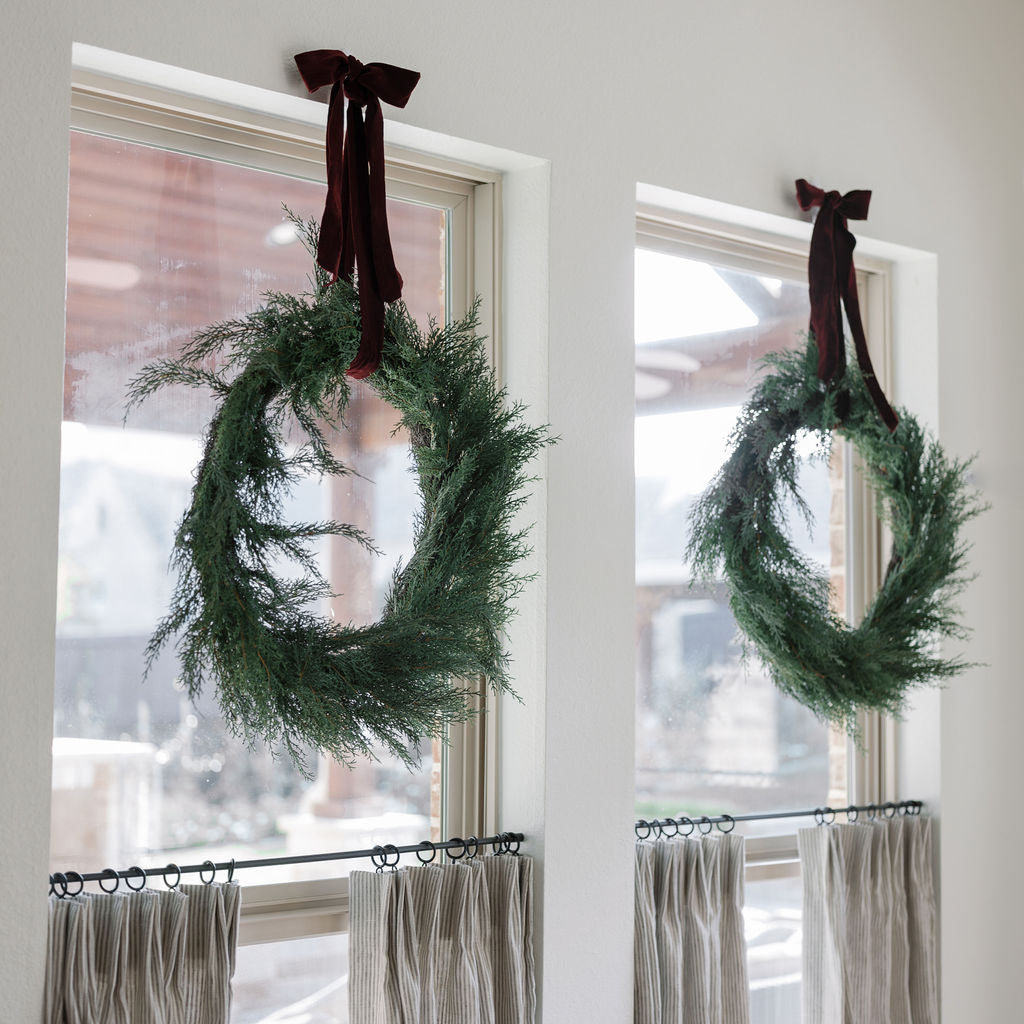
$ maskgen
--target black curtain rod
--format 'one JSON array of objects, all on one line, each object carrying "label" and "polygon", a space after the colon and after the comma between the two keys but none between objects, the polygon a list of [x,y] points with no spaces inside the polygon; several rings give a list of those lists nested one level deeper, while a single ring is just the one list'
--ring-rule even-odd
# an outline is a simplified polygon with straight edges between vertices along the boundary
[{"label": "black curtain rod", "polygon": [[[841,808],[821,807],[809,809],[735,815],[723,814],[711,817],[703,816],[656,819],[651,820],[641,819],[634,823],[634,831],[638,838],[645,839],[653,835],[661,838],[669,828],[674,827],[668,838],[673,838],[677,835],[689,836],[696,830],[705,835],[709,834],[717,824],[719,831],[727,834],[733,830],[736,822],[806,817],[813,817],[817,824],[831,824],[838,814],[845,814],[848,821],[855,821],[863,812],[871,821],[879,816],[890,819],[897,816],[920,815],[924,803],[917,799],[879,804],[851,805]],[[731,823],[729,828],[722,828],[723,823]],[[681,831],[688,825],[688,831]]]},{"label": "black curtain rod", "polygon": [[[231,881],[236,869],[302,864],[340,860],[369,858],[380,872],[386,867],[395,868],[402,853],[415,853],[421,864],[432,864],[438,850],[448,852],[449,860],[473,859],[484,845],[498,847],[497,852],[517,855],[525,836],[521,833],[504,832],[493,836],[464,838],[458,837],[436,843],[428,840],[412,845],[397,846],[392,844],[378,845],[371,849],[237,860],[218,863],[208,860],[198,864],[180,866],[172,862],[164,867],[142,868],[136,865],[120,872],[110,868],[97,872],[57,872],[49,876],[50,894],[63,897],[79,895],[86,882],[97,881],[103,889],[103,881],[116,882],[115,888],[103,891],[114,892],[122,879],[131,890],[138,891],[145,887],[149,876],[160,875],[171,888],[177,887],[182,875],[198,873],[205,884],[212,883],[218,871],[227,872],[227,881]],[[454,857],[450,851],[461,848],[461,853]],[[68,891],[76,882],[79,888]],[[174,878],[173,884],[167,881],[169,876]],[[139,885],[133,885],[132,880],[139,880]],[[421,857],[428,852],[429,858]]]}]

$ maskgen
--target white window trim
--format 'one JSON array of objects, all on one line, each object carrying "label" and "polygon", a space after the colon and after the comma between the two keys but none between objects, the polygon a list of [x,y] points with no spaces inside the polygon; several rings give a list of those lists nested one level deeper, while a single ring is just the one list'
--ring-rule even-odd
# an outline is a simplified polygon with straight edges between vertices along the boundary
[{"label": "white window trim", "polygon": [[[779,273],[804,282],[807,278],[808,248],[805,241],[764,230],[738,226],[724,221],[668,210],[646,202],[637,204],[636,245],[716,263],[773,277]],[[873,496],[857,466],[856,454],[848,443],[843,456],[846,461],[846,550],[859,556],[847,562],[847,605],[851,619],[859,620],[881,582],[889,544],[888,533],[876,514]],[[859,715],[861,742],[847,741],[847,802],[855,804],[880,803],[897,799],[898,723],[889,717],[873,712]],[[874,369],[884,390],[891,390],[893,378],[892,322],[891,307],[893,265],[889,261],[859,253],[854,254],[865,329]],[[800,875],[796,832],[746,840],[746,878],[750,883]]]},{"label": "white window trim", "polygon": [[[326,181],[323,127],[76,67],[72,74],[71,129],[318,182]],[[488,339],[488,354],[501,380],[501,175],[485,169],[386,144],[388,196],[448,210],[449,267],[446,316],[463,315],[478,295],[481,331]],[[480,713],[472,720],[452,727],[445,749],[442,836],[492,834],[497,828],[497,791],[498,701],[489,693],[471,698]],[[240,946],[348,931],[348,878],[323,879],[244,887],[239,942]],[[470,688],[484,690],[481,679]]]}]

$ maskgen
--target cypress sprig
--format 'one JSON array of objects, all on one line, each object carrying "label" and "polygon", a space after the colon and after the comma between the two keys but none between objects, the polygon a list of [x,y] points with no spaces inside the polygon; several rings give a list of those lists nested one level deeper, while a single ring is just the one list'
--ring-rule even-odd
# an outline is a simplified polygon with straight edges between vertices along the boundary
[{"label": "cypress sprig", "polygon": [[[900,410],[898,427],[891,433],[879,417],[854,359],[850,358],[844,378],[827,387],[817,378],[817,346],[811,337],[805,349],[777,353],[767,359],[771,371],[759,381],[732,434],[728,459],[691,512],[688,554],[696,578],[711,582],[724,571],[732,610],[740,630],[763,661],[775,684],[823,719],[855,732],[857,711],[870,708],[898,715],[911,689],[950,678],[971,665],[960,656],[944,656],[939,640],[967,638],[967,631],[959,624],[956,598],[969,580],[962,527],[986,507],[967,483],[968,462],[951,459],[906,410]],[[833,433],[850,440],[861,457],[881,517],[892,530],[892,554],[881,587],[859,625],[850,627],[831,609],[828,575],[794,549],[787,535],[785,512],[788,499],[806,516],[811,515],[798,490],[797,436],[805,431],[818,436],[820,454],[827,456]],[[849,404],[840,422],[838,398],[848,394]]]},{"label": "cypress sprig", "polygon": [[[410,436],[421,501],[415,524],[415,553],[394,574],[380,620],[366,627],[334,623],[312,613],[310,607],[332,593],[311,552],[314,538],[332,533],[374,550],[371,538],[347,523],[283,523],[283,499],[299,475],[349,473],[332,452],[319,423],[341,424],[349,398],[348,368],[360,343],[358,291],[344,279],[332,284],[318,266],[306,295],[269,293],[262,307],[245,317],[216,324],[196,334],[176,360],[160,360],[146,367],[129,387],[129,409],[167,384],[209,388],[221,402],[207,432],[191,500],[176,532],[171,563],[178,575],[170,609],[147,644],[148,666],[171,640],[179,656],[181,679],[193,699],[212,684],[229,727],[248,741],[287,751],[300,769],[307,772],[310,748],[344,761],[374,754],[379,745],[414,766],[410,750],[424,737],[443,737],[446,725],[472,715],[464,681],[484,679],[495,691],[510,691],[505,632],[516,598],[529,578],[516,567],[529,551],[526,532],[515,525],[525,498],[529,464],[552,440],[546,427],[527,426],[522,406],[509,404],[487,361],[475,307],[464,319],[422,332],[401,302],[387,308],[382,362],[366,383],[399,411]],[[308,437],[296,453],[287,452],[282,432],[290,414]],[[317,224],[298,222],[308,249],[315,253]],[[300,578],[281,576],[281,557],[299,564]]]}]

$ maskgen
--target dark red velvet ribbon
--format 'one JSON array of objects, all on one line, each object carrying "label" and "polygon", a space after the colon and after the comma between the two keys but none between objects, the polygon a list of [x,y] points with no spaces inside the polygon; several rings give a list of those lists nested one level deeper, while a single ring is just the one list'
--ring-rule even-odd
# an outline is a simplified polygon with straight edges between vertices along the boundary
[{"label": "dark red velvet ribbon", "polygon": [[[401,298],[403,281],[395,264],[388,230],[384,170],[383,118],[380,100],[403,108],[420,78],[419,73],[382,63],[365,64],[339,50],[315,50],[296,55],[294,59],[310,93],[331,84],[326,139],[328,193],[320,228],[317,263],[332,274],[332,283],[340,277],[350,278],[358,264],[358,285],[363,335],[357,354],[347,372],[352,378],[363,378],[374,372],[379,364],[383,340],[384,304]],[[344,97],[348,97],[347,132],[345,128]]]},{"label": "dark red velvet ribbon", "polygon": [[871,362],[861,317],[853,256],[856,240],[847,225],[848,219],[863,220],[867,218],[871,191],[855,190],[842,195],[837,191],[826,192],[799,178],[796,182],[798,202],[803,210],[820,207],[812,232],[809,261],[810,326],[818,346],[818,377],[826,383],[841,378],[845,372],[846,358],[843,324],[843,306],[852,332],[858,363],[867,388],[883,420],[891,432],[899,421],[880,387]]}]

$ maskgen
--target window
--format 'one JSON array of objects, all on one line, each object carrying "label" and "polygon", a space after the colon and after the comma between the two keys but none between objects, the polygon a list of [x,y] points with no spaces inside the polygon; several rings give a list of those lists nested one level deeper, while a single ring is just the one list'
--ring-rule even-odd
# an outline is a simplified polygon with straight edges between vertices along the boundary
[{"label": "window", "polygon": [[[888,727],[874,716],[864,716],[861,750],[776,689],[755,656],[744,664],[724,582],[692,587],[685,555],[688,510],[724,461],[729,435],[767,352],[802,344],[809,317],[805,247],[777,238],[742,238],[718,225],[681,223],[653,210],[641,211],[635,256],[636,478],[636,815],[640,818],[796,809],[891,798],[886,785]],[[779,820],[739,824],[747,836],[747,925],[754,1024],[788,1021],[799,1016],[800,886],[795,829],[811,823]],[[798,514],[789,518],[794,543],[829,573],[837,612],[855,619],[878,580],[882,534],[849,445],[835,443],[830,459],[814,458],[814,444],[807,443],[800,485],[817,527],[809,531]],[[869,338],[878,349],[876,365],[885,374],[886,267],[858,259],[859,283]]]},{"label": "window", "polygon": [[[166,570],[174,528],[187,505],[202,432],[215,406],[208,396],[185,390],[158,394],[122,423],[127,383],[147,361],[175,353],[197,327],[253,309],[267,289],[304,289],[311,262],[282,213],[282,204],[304,217],[319,216],[324,203],[322,129],[189,100],[80,73],[74,90],[69,209],[67,328],[62,449],[51,870],[81,870],[360,848],[455,834],[484,834],[492,817],[493,710],[439,742],[421,744],[419,772],[411,774],[393,759],[360,762],[353,771],[321,759],[310,783],[286,759],[248,748],[226,730],[210,692],[194,707],[176,685],[174,651],[165,652],[142,685],[145,641],[166,609],[173,579]],[[358,383],[347,411],[347,429],[332,435],[338,455],[360,475],[301,482],[286,513],[302,520],[336,519],[365,527],[386,555],[372,560],[354,545],[326,537],[318,551],[338,593],[322,613],[362,624],[376,618],[395,560],[410,553],[416,492],[404,437],[391,434],[398,414]],[[431,168],[420,158],[392,150],[388,167],[389,217],[407,305],[420,322],[459,314],[484,287],[484,330],[492,339],[494,222],[498,182]],[[241,943],[300,941],[291,950],[309,965],[307,990],[295,979],[295,999],[307,1000],[322,987],[312,967],[343,941],[347,924],[344,876],[358,861],[247,871]],[[266,975],[256,954],[240,957],[236,1019],[261,1019],[293,998],[259,983]]]}]

